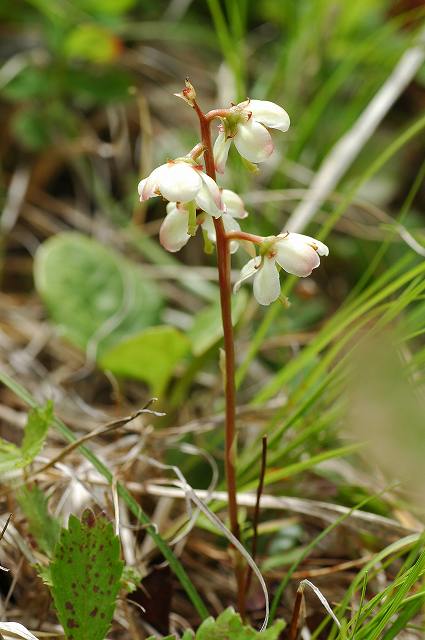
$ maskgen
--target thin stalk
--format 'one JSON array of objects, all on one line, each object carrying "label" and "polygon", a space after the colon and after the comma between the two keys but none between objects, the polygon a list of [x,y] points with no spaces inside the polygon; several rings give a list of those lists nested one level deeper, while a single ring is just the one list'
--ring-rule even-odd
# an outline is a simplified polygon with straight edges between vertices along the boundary
[{"label": "thin stalk", "polygon": [[[237,492],[236,481],[236,468],[237,446],[235,421],[236,392],[235,385],[235,362],[233,329],[231,313],[231,260],[228,240],[221,218],[213,218],[216,233],[217,263],[219,282],[221,311],[224,340],[225,364],[224,382],[225,402],[225,468],[228,499],[228,510],[231,532],[240,541],[240,532],[238,520]],[[194,108],[200,122],[201,137],[204,150],[205,169],[208,176],[215,180],[216,176],[211,138],[210,122],[195,101]],[[235,563],[235,575],[237,583],[238,599],[238,608],[242,613],[245,608],[244,581],[244,571],[238,558]]]},{"label": "thin stalk", "polygon": [[232,113],[231,109],[227,109],[226,108],[222,109],[214,109],[205,114],[204,115],[205,119],[207,122],[211,122],[215,119],[220,118],[225,118],[232,114]]},{"label": "thin stalk", "polygon": [[260,244],[264,241],[264,237],[242,231],[231,231],[226,234],[227,241],[234,240],[239,240],[251,242],[255,244]]}]

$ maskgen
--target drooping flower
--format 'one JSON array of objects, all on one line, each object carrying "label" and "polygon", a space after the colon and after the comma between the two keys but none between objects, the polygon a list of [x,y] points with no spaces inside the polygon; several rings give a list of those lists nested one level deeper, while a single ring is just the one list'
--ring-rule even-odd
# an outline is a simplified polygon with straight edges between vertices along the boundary
[{"label": "drooping flower", "polygon": [[214,157],[217,172],[223,173],[225,167],[230,146],[233,141],[239,153],[250,162],[257,163],[265,161],[273,151],[274,147],[269,128],[287,131],[290,125],[290,120],[286,111],[281,107],[273,102],[260,100],[248,100],[231,107],[228,117],[223,118],[220,127],[220,132],[214,144]]},{"label": "drooping flower", "polygon": [[320,264],[320,256],[326,256],[330,253],[328,247],[323,243],[311,237],[301,234],[287,232],[273,237],[265,238],[260,247],[260,255],[250,260],[241,270],[240,278],[233,288],[235,292],[239,289],[242,283],[250,277],[254,277],[253,288],[254,296],[261,305],[268,305],[277,299],[280,294],[280,285],[278,265],[287,272],[300,277],[308,277]]},{"label": "drooping flower", "polygon": [[166,208],[167,214],[162,223],[159,234],[160,241],[164,248],[171,252],[176,252],[186,245],[191,236],[188,232],[189,220],[189,210],[184,203],[169,202]]},{"label": "drooping flower", "polygon": [[215,217],[219,217],[224,211],[224,207],[220,190],[215,181],[202,171],[202,167],[193,162],[189,157],[170,161],[154,169],[148,177],[141,180],[138,186],[138,190],[141,201],[160,195],[171,202],[185,203],[195,201],[197,206]]},{"label": "drooping flower", "polygon": [[[222,215],[222,217],[224,228],[227,233],[234,231],[240,231],[240,226],[236,219],[243,219],[247,217],[248,213],[245,209],[242,199],[234,192],[227,189],[222,189],[222,196],[226,211]],[[207,216],[202,226],[207,233],[209,239],[212,243],[216,244],[216,233],[214,224],[211,216]],[[239,242],[232,240],[230,243],[230,252],[235,253],[239,246]]]},{"label": "drooping flower", "polygon": [[[182,247],[186,245],[192,235],[189,232],[190,206],[186,203],[169,202],[167,205],[167,214],[160,228],[160,242],[168,251],[173,252],[179,251]],[[226,232],[235,231],[239,231],[240,227],[235,218],[243,219],[249,214],[245,209],[242,199],[234,192],[223,188],[221,195],[225,211],[222,215],[223,224]],[[210,241],[216,243],[216,235],[213,221],[213,217],[206,212],[206,214],[200,225],[206,232]],[[230,244],[230,249],[232,253],[236,251],[238,247],[238,243],[233,240]]]}]

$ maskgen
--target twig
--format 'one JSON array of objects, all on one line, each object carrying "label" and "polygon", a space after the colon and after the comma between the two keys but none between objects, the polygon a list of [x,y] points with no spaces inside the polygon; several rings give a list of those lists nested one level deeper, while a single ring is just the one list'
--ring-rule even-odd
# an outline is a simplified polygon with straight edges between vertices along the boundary
[{"label": "twig", "polygon": [[129,416],[116,420],[110,422],[102,426],[95,429],[89,433],[84,435],[77,440],[68,445],[56,456],[47,463],[33,473],[27,480],[27,482],[32,481],[36,476],[50,468],[61,461],[73,451],[78,448],[87,441],[113,430],[124,426],[135,419],[142,414],[147,413],[157,416],[163,416],[163,413],[153,411],[147,408],[152,401],[150,401],[147,406],[141,409]]},{"label": "twig", "polygon": [[[265,494],[260,497],[260,508],[265,509],[286,510],[322,520],[329,523],[333,522],[343,515],[349,516],[349,520],[344,523],[345,526],[349,525],[350,521],[354,523],[355,529],[373,533],[382,537],[385,533],[395,536],[418,535],[421,530],[418,524],[418,529],[408,528],[392,519],[369,512],[358,510],[353,511],[349,508],[340,505],[302,498],[297,498],[289,496],[274,496]],[[137,483],[130,482],[126,484],[133,493],[141,492],[159,496],[168,496],[183,499],[185,495],[184,491],[179,488],[164,486],[151,482],[146,483],[142,485]],[[253,507],[256,501],[256,496],[251,493],[240,492],[237,496],[238,504],[242,506]],[[210,496],[212,500],[216,500],[220,502],[226,502],[228,494],[224,491],[213,491]],[[199,498],[204,500],[209,493],[204,490],[196,489],[196,493]]]},{"label": "twig", "polygon": [[349,131],[338,140],[329,153],[314,177],[304,199],[293,212],[286,225],[287,229],[293,232],[300,232],[308,225],[330,192],[334,190],[339,181],[395,102],[414,77],[425,58],[425,29],[421,29],[417,43],[406,51],[392,72]]}]

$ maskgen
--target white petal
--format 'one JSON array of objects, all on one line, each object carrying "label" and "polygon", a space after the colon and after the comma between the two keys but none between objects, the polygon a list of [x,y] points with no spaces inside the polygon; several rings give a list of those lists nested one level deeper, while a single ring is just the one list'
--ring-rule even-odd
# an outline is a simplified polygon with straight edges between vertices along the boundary
[{"label": "white petal", "polygon": [[141,180],[138,185],[138,193],[140,197],[141,198],[142,198],[142,194],[148,178],[145,178]]},{"label": "white petal", "polygon": [[195,198],[197,206],[214,217],[220,217],[224,210],[224,206],[220,189],[219,188],[213,179],[203,172],[198,171],[202,181],[202,185]]},{"label": "white petal", "polygon": [[161,226],[159,235],[160,241],[164,248],[171,252],[179,251],[184,245],[186,245],[191,236],[187,233],[189,216],[187,211],[183,206],[178,207],[173,201],[167,204],[167,214]]},{"label": "white petal", "polygon": [[[238,222],[230,215],[227,213],[222,216],[224,228],[227,233],[234,231],[240,231],[240,226]],[[239,242],[234,240],[230,241],[230,253],[234,253],[238,250],[239,246]]]},{"label": "white petal", "polygon": [[226,213],[235,218],[243,219],[247,217],[248,213],[245,209],[243,201],[236,193],[232,191],[227,189],[222,189],[222,197],[224,204],[226,208]]},{"label": "white petal", "polygon": [[223,174],[225,169],[226,164],[229,151],[232,140],[231,138],[226,138],[226,134],[222,131],[217,137],[214,144],[213,151],[214,160],[216,171],[221,174]]},{"label": "white petal", "polygon": [[253,288],[254,295],[260,305],[268,305],[275,301],[279,297],[281,290],[278,270],[276,266],[275,259],[266,255],[263,260],[263,264],[255,276]]},{"label": "white petal", "polygon": [[210,241],[215,244],[216,242],[216,233],[214,224],[212,216],[208,215],[207,215],[202,225],[203,228],[206,232]]},{"label": "white petal", "polygon": [[288,130],[290,125],[290,118],[286,111],[281,107],[273,102],[260,100],[251,100],[249,104],[246,108],[247,111],[251,111],[254,119],[268,127],[280,130],[284,132]]},{"label": "white petal", "polygon": [[162,165],[154,169],[150,175],[146,178],[141,181],[138,186],[138,191],[140,196],[140,200],[144,201],[150,198],[158,195],[158,178],[161,172],[166,165]]},{"label": "white petal", "polygon": [[320,259],[318,253],[313,249],[311,245],[305,242],[304,239],[296,237],[301,234],[294,234],[290,233],[289,235],[280,239],[275,243],[274,248],[276,252],[276,260],[281,267],[287,272],[300,277],[306,277],[310,275],[313,269],[317,268],[320,263]]},{"label": "white petal", "polygon": [[[216,232],[214,224],[213,219],[209,214],[201,225],[206,232],[210,241],[215,244],[216,242]],[[223,225],[226,232],[236,231],[240,231],[240,227],[236,220],[226,213],[222,215]],[[235,254],[240,244],[236,241],[230,241],[230,252]]]},{"label": "white petal", "polygon": [[25,640],[37,640],[36,636],[35,636],[27,629],[22,624],[15,622],[0,622],[0,631],[1,637],[5,640],[17,639],[18,638]]},{"label": "white petal", "polygon": [[233,292],[235,293],[239,290],[242,283],[246,280],[253,276],[257,271],[261,262],[260,256],[256,256],[256,257],[248,261],[241,270],[239,280],[234,284]]},{"label": "white petal", "polygon": [[256,163],[265,161],[269,157],[273,151],[273,143],[270,135],[268,131],[263,125],[252,118],[245,123],[238,124],[237,132],[234,138],[235,145],[238,151],[243,157],[252,162]]},{"label": "white petal", "polygon": [[329,248],[322,242],[312,237],[306,235],[295,233],[290,233],[289,236],[298,240],[303,241],[308,244],[321,256],[329,256]]},{"label": "white petal", "polygon": [[158,183],[159,189],[164,198],[172,202],[188,202],[194,199],[202,185],[202,181],[198,171],[192,166],[185,162],[170,162],[162,166],[158,178]]}]

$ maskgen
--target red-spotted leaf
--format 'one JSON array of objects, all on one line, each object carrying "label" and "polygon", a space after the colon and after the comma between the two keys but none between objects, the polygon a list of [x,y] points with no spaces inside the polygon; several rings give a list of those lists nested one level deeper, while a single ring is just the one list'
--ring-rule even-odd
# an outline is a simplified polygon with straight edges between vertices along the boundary
[{"label": "red-spotted leaf", "polygon": [[112,525],[103,514],[95,516],[91,509],[86,509],[80,520],[71,515],[68,524],[68,529],[62,529],[50,568],[53,597],[59,619],[64,629],[67,640],[104,640],[112,620],[123,569],[123,563],[120,559],[120,547],[118,538],[114,533]]}]

